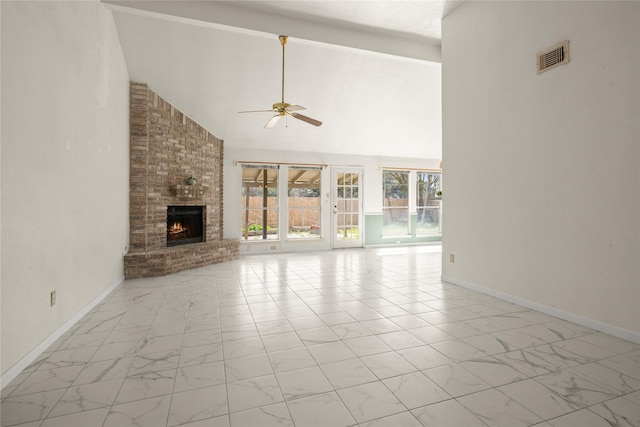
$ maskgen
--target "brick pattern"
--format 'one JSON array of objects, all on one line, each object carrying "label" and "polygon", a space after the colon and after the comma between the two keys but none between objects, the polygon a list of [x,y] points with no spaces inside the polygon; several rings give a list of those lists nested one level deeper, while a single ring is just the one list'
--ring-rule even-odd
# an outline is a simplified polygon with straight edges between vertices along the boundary
[{"label": "brick pattern", "polygon": [[[226,260],[237,259],[239,241],[223,241],[223,141],[217,138],[148,88],[146,84],[132,82],[130,88],[130,251],[125,257],[125,278],[136,277],[157,276]],[[166,227],[167,209],[168,205],[193,205],[204,206],[204,243],[166,249]],[[185,198],[181,195],[186,179],[192,176],[197,180],[196,188],[192,188],[192,197]]]},{"label": "brick pattern", "polygon": [[125,275],[127,279],[163,276],[169,274],[222,262],[238,259],[239,255],[239,242],[235,240],[220,240],[222,241],[206,242],[180,246],[142,253],[130,253],[125,256]]}]

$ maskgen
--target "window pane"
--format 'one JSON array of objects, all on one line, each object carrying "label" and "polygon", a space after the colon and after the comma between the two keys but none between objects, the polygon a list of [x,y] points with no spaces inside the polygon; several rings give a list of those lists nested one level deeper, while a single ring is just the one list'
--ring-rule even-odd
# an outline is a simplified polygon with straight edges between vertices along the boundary
[{"label": "window pane", "polygon": [[278,196],[277,185],[278,169],[270,168],[243,167],[242,176],[242,190],[241,205],[242,227],[242,240],[278,240]]},{"label": "window pane", "polygon": [[288,231],[287,236],[289,239],[310,238],[321,238],[321,200],[320,175],[322,171],[318,168],[307,169],[295,167],[290,167],[288,171]]},{"label": "window pane", "polygon": [[409,233],[409,208],[408,187],[409,171],[395,171],[385,170],[383,174],[383,220],[382,235],[405,235]]},{"label": "window pane", "polygon": [[438,234],[441,232],[440,225],[440,197],[438,193],[440,190],[441,174],[432,172],[417,172],[416,194],[417,216],[417,225],[416,234]]},{"label": "window pane", "polygon": [[417,210],[417,227],[416,234],[440,234],[440,206],[429,206],[431,207],[419,208]]},{"label": "window pane", "polygon": [[385,209],[383,213],[383,234],[390,235],[405,235],[409,233],[408,224],[408,209],[395,209]]},{"label": "window pane", "polygon": [[439,173],[418,172],[417,177],[417,183],[416,187],[417,193],[417,207],[433,205],[433,202],[439,200],[437,193],[440,189],[441,174]]}]

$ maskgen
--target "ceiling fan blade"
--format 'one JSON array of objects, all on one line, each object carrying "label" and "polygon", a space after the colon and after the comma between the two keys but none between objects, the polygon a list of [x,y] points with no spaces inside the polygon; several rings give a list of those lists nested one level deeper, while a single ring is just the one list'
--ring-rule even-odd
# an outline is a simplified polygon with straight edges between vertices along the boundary
[{"label": "ceiling fan blade", "polygon": [[273,109],[268,109],[270,110],[258,110],[242,111],[237,112],[239,113],[247,113],[264,112],[273,112]]},{"label": "ceiling fan blade", "polygon": [[270,121],[265,125],[264,129],[269,129],[275,126],[281,116],[282,115],[278,114],[274,116],[270,119]]},{"label": "ceiling fan blade", "polygon": [[287,107],[286,110],[291,111],[296,111],[305,110],[305,107],[303,107],[299,105],[291,105]]},{"label": "ceiling fan blade", "polygon": [[304,115],[297,113],[294,112],[289,114],[295,118],[315,126],[321,126],[322,122]]}]

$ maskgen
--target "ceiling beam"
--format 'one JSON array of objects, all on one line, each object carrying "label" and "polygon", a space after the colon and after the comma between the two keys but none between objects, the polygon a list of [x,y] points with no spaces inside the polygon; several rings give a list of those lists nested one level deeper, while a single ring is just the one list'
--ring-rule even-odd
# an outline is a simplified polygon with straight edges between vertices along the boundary
[{"label": "ceiling beam", "polygon": [[291,183],[295,183],[308,171],[306,170],[302,170],[291,180],[290,181]]},{"label": "ceiling beam", "polygon": [[289,184],[289,188],[294,188],[313,189],[319,189],[320,187],[319,185],[315,184],[316,185],[309,183],[298,183],[296,184]]},{"label": "ceiling beam", "polygon": [[[252,188],[263,188],[264,184],[261,180],[260,182],[243,182],[242,185],[243,187]],[[275,188],[274,185],[277,182],[273,181],[268,181],[267,183],[267,187],[270,188]]]},{"label": "ceiling beam", "polygon": [[354,24],[347,26],[335,21],[316,19],[294,14],[274,13],[261,7],[259,1],[246,2],[220,1],[198,1],[184,0],[180,1],[134,0],[101,0],[115,10],[127,9],[145,12],[150,15],[178,21],[193,20],[208,23],[218,27],[233,28],[237,31],[253,33],[257,32],[270,37],[283,34],[303,40],[346,47],[416,60],[441,63],[440,41],[424,37],[412,36],[394,31],[378,29],[373,30],[364,26]]}]

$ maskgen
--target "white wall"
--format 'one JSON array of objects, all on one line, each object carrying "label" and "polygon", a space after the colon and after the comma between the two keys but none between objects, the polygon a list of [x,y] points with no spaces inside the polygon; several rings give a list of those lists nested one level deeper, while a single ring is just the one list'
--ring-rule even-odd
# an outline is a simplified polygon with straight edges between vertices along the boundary
[{"label": "white wall", "polygon": [[[1,370],[4,374],[104,291],[123,280],[123,256],[128,246],[128,74],[111,14],[98,2],[20,2],[2,1],[2,151],[1,162],[2,244]],[[52,290],[57,290],[57,304],[50,308],[49,297]]]},{"label": "white wall", "polygon": [[[238,161],[295,163],[307,164],[311,163],[329,165],[322,171],[321,189],[323,195],[321,208],[323,236],[328,236],[322,240],[250,242],[241,246],[241,252],[246,252],[249,246],[251,252],[272,252],[271,246],[276,246],[275,251],[318,250],[331,248],[330,234],[325,230],[330,230],[332,217],[331,196],[331,167],[353,167],[362,168],[363,177],[362,186],[363,214],[382,214],[382,181],[381,168],[388,167],[423,168],[432,169],[439,168],[440,159],[431,159],[346,155],[341,154],[292,152],[273,150],[252,150],[234,149],[232,142],[225,141],[224,186],[224,238],[240,239],[242,225],[240,208],[241,200],[242,167],[234,163]],[[280,178],[284,183],[282,189],[286,188],[286,174]]]},{"label": "white wall", "polygon": [[[443,278],[561,312],[628,338],[640,340],[640,8],[639,2],[466,2],[443,20],[443,154],[445,190],[443,200]],[[570,64],[536,75],[536,53],[568,39],[570,43]],[[455,263],[449,263],[449,253],[456,253]]]}]

